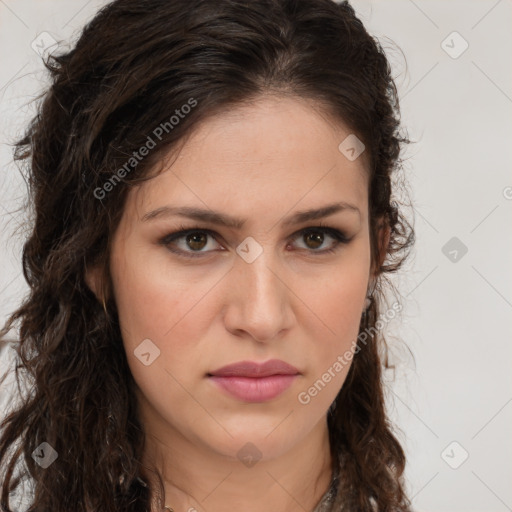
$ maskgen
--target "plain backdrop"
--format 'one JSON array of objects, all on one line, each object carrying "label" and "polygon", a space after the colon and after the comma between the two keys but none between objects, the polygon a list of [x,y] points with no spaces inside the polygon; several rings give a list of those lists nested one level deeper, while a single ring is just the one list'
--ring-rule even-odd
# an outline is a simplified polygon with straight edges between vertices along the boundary
[{"label": "plain backdrop", "polygon": [[[402,119],[410,138],[416,142],[406,149],[403,175],[410,186],[417,240],[411,259],[395,282],[403,298],[403,315],[386,326],[396,365],[395,372],[386,372],[388,408],[408,455],[406,479],[415,510],[427,512],[504,512],[512,509],[512,371],[512,171],[512,1],[359,0],[352,3],[368,30],[380,40],[392,63],[401,99]],[[12,144],[34,112],[28,103],[45,86],[45,74],[36,45],[49,36],[59,41],[73,41],[80,29],[105,2],[97,0],[0,0],[0,322],[16,307],[28,289],[21,273],[22,230],[13,234],[26,219],[17,209],[25,199],[26,187],[12,161]],[[10,400],[5,390],[0,395],[5,404]],[[403,348],[406,343],[414,358]]]}]

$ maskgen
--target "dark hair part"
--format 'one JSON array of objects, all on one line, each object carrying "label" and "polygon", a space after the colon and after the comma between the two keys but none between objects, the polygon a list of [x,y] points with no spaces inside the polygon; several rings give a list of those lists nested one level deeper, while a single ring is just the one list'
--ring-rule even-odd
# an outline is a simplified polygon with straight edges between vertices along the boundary
[{"label": "dark hair part", "polygon": [[[359,330],[373,333],[357,352],[328,422],[332,449],[340,461],[340,484],[335,510],[380,511],[404,511],[409,505],[403,482],[405,455],[386,417],[381,371],[387,346],[383,335],[375,331],[384,274],[396,271],[403,263],[414,240],[414,231],[392,196],[392,173],[399,169],[401,145],[410,141],[400,134],[399,103],[389,64],[380,43],[369,35],[348,2],[336,3],[331,0],[209,0],[117,0],[105,6],[83,30],[74,48],[45,61],[52,80],[24,137],[16,143],[15,157],[26,171],[33,225],[23,248],[23,273],[31,291],[0,332],[3,337],[19,321],[16,378],[21,367],[32,383],[32,393],[1,422],[0,461],[4,467],[0,504],[2,511],[11,511],[9,493],[18,487],[21,475],[16,475],[16,460],[23,460],[34,483],[34,500],[28,512],[149,511],[153,490],[146,482],[150,471],[140,463],[145,438],[138,416],[133,379],[126,361],[108,269],[110,241],[122,214],[128,189],[151,177],[148,173],[188,136],[199,121],[267,94],[309,99],[347,126],[364,142],[369,176],[369,197],[372,262],[378,276],[376,292]],[[94,264],[103,267],[106,312],[84,281],[85,270]],[[30,455],[44,440],[58,452],[58,461],[43,470]],[[125,167],[134,152],[146,144],[150,135],[156,147],[144,158]],[[390,243],[379,250],[379,223],[390,228]]]}]

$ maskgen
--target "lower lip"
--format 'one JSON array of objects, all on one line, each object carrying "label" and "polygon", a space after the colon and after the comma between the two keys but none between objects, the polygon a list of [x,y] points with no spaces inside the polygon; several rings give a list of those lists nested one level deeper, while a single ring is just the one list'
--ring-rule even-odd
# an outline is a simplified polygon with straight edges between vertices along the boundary
[{"label": "lower lip", "polygon": [[226,391],[238,399],[248,402],[262,402],[270,400],[276,397],[290,387],[293,381],[298,375],[274,375],[265,377],[255,378],[235,376],[224,377],[218,376],[210,376],[209,378]]}]

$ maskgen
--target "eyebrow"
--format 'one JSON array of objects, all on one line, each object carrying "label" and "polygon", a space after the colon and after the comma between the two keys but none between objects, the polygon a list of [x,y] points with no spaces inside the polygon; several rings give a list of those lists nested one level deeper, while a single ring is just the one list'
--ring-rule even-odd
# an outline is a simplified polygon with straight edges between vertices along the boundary
[{"label": "eyebrow", "polygon": [[[143,215],[141,221],[145,222],[159,218],[175,216],[185,217],[196,220],[224,226],[228,228],[241,229],[245,223],[247,219],[236,218],[229,215],[218,212],[188,206],[176,207],[164,206],[151,211]],[[286,219],[282,224],[284,226],[289,226],[330,216],[339,212],[353,212],[358,213],[361,217],[361,212],[355,205],[344,202],[338,202],[321,207],[321,208],[298,211]]]}]

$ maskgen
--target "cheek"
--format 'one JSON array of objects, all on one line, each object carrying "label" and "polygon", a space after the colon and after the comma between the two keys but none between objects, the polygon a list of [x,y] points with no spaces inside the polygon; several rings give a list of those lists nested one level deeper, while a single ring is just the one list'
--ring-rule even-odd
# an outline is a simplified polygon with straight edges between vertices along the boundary
[{"label": "cheek", "polygon": [[317,329],[323,329],[325,338],[332,341],[344,339],[347,335],[357,336],[368,284],[369,260],[367,265],[363,254],[360,259],[354,257],[353,262],[346,258],[328,272],[324,272],[313,282],[304,280],[301,295],[313,313],[312,318],[317,322]]},{"label": "cheek", "polygon": [[165,411],[170,415],[168,420],[172,420],[172,411],[168,411],[168,401],[170,397],[177,410],[190,404],[190,398],[178,383],[186,383],[190,376],[190,363],[197,359],[197,347],[194,342],[200,335],[201,326],[208,324],[204,309],[200,310],[202,325],[198,320],[201,299],[211,287],[192,283],[188,276],[178,272],[168,275],[163,274],[165,267],[161,261],[138,255],[133,251],[129,257],[117,261],[117,266],[113,265],[112,276],[121,332],[129,366],[134,379],[145,398],[150,401],[157,410]]},{"label": "cheek", "polygon": [[[355,348],[368,284],[369,260],[364,253],[359,252],[359,259],[354,252],[354,258],[346,258],[330,272],[326,272],[313,288],[308,280],[309,288],[303,288],[299,293],[309,307],[309,338],[314,347],[310,351],[310,362],[314,374],[310,375],[312,381],[319,379],[326,383],[331,382],[328,393],[322,393],[323,399],[327,403],[333,398],[342,384],[348,372],[352,359],[352,355]],[[331,375],[324,374],[331,370]],[[329,399],[326,395],[332,395]]]},{"label": "cheek", "polygon": [[[156,399],[165,388],[167,396],[173,396],[174,403],[186,402],[187,397],[177,382],[186,384],[194,373],[190,371],[191,362],[197,362],[196,372],[201,373],[207,363],[198,360],[198,346],[211,322],[211,314],[214,310],[208,295],[218,278],[211,273],[202,275],[191,269],[171,267],[165,251],[139,252],[135,248],[131,251],[126,246],[124,256],[119,258],[113,256],[112,275],[121,331],[128,362],[133,377],[146,396]],[[140,357],[149,352],[149,356]],[[151,362],[146,367],[145,362]]]},{"label": "cheek", "polygon": [[201,300],[209,289],[208,283],[200,282],[195,282],[191,273],[170,269],[164,252],[151,255],[142,251],[138,253],[134,250],[128,257],[112,268],[116,302],[118,307],[120,322],[127,345],[139,343],[142,339],[151,338],[158,344],[165,344],[165,340],[185,324],[191,324],[190,319],[194,314],[194,308]]}]

